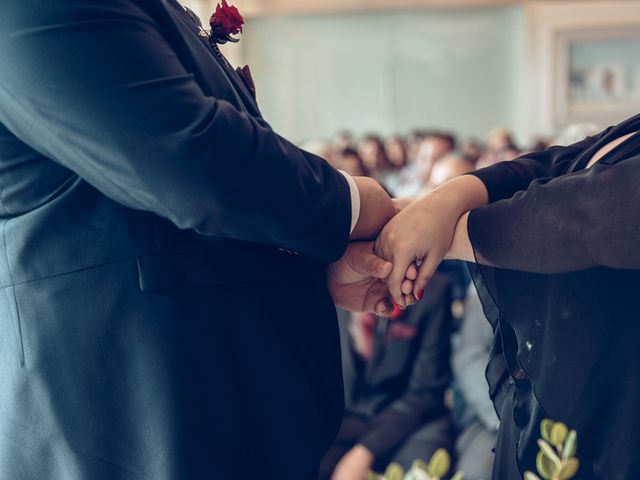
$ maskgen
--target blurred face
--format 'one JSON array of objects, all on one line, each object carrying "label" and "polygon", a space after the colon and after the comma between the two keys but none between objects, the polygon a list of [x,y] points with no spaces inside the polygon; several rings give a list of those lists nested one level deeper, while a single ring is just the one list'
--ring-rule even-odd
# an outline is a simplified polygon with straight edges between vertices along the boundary
[{"label": "blurred face", "polygon": [[359,148],[359,153],[362,159],[367,168],[371,170],[375,170],[379,167],[380,149],[379,144],[374,140],[364,140],[361,144]]},{"label": "blurred face", "polygon": [[414,162],[418,159],[421,142],[422,141],[421,137],[414,136],[409,139],[407,147],[407,152],[408,162]]},{"label": "blurred face", "polygon": [[405,145],[403,141],[398,138],[394,138],[389,141],[386,146],[387,156],[390,163],[396,168],[400,168],[406,165],[407,161],[407,157]]},{"label": "blurred face", "polygon": [[471,165],[467,162],[461,159],[454,157],[444,159],[436,164],[433,169],[430,180],[430,184],[434,188],[442,184],[455,177],[469,173],[472,169]]},{"label": "blurred face", "polygon": [[352,146],[352,139],[350,136],[346,135],[338,135],[334,140],[333,145],[336,151],[342,151]]},{"label": "blurred face", "polygon": [[451,150],[450,143],[443,139],[436,137],[428,137],[421,142],[418,154],[418,161],[425,166],[429,166],[434,164]]},{"label": "blurred face", "polygon": [[342,169],[352,176],[363,176],[365,175],[360,158],[354,155],[348,155],[343,157],[342,162]]},{"label": "blurred face", "polygon": [[503,129],[496,129],[489,133],[487,140],[487,147],[492,150],[500,150],[509,146],[511,142],[510,133]]}]

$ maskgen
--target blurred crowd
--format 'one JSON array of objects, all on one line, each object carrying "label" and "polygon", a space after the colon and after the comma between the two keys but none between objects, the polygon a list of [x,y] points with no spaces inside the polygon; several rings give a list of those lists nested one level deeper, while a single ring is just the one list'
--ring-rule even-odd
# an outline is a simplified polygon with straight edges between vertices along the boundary
[{"label": "blurred crowd", "polygon": [[[462,262],[445,261],[425,291],[424,301],[404,311],[396,310],[391,320],[368,314],[339,313],[346,406],[342,425],[331,448],[323,460],[319,479],[346,480],[362,480],[369,469],[382,472],[390,462],[398,462],[407,470],[415,460],[427,461],[438,448],[447,448],[455,462],[455,468],[465,471],[465,480],[490,479],[498,424],[484,375],[493,334],[491,327],[485,318],[466,265]],[[489,133],[485,141],[471,140],[460,142],[453,133],[436,130],[418,130],[405,137],[397,135],[386,138],[372,134],[357,139],[347,131],[340,132],[331,141],[306,143],[305,148],[325,158],[335,167],[352,175],[374,177],[393,197],[415,197],[426,193],[452,178],[498,162],[511,160],[524,153],[547,148],[547,142],[541,141],[526,148],[519,147],[508,129],[496,128]]]},{"label": "blurred crowd", "polygon": [[349,131],[341,131],[330,141],[312,141],[303,145],[306,149],[325,158],[335,167],[356,176],[369,176],[376,179],[394,196],[415,196],[429,191],[449,179],[462,174],[503,161],[511,160],[525,152],[538,151],[547,147],[547,141],[541,139],[528,148],[522,149],[517,145],[511,132],[505,128],[496,128],[487,135],[485,142],[475,139],[460,142],[453,133],[439,130],[416,130],[407,136],[395,135],[387,138],[374,134],[369,134],[357,139]]}]

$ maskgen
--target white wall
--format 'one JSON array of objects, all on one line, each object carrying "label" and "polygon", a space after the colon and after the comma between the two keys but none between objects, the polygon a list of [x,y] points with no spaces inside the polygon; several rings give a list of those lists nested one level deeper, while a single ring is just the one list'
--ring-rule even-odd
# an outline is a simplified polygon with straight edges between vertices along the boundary
[{"label": "white wall", "polygon": [[522,135],[525,116],[524,47],[524,14],[521,6],[476,9],[424,10],[399,13],[372,13],[252,18],[248,20],[241,43],[245,62],[250,64],[257,84],[260,104],[265,116],[279,132],[295,141],[330,136],[338,129],[349,128],[358,133],[373,131],[382,133],[405,132],[413,128],[435,126],[451,129],[464,135],[484,136],[489,129],[498,125],[510,126]]}]

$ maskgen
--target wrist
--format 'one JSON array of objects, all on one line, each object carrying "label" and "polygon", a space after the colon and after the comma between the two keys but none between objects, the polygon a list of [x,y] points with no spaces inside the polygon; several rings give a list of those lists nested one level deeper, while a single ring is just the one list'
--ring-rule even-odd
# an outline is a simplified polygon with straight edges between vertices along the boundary
[{"label": "wrist", "polygon": [[359,217],[350,235],[349,240],[372,240],[376,238],[382,229],[397,213],[397,208],[388,194],[377,181],[364,177],[352,177],[358,189],[360,200],[360,208]]},{"label": "wrist", "polygon": [[465,175],[451,180],[434,190],[434,191],[428,195],[442,205],[442,208],[457,219],[467,212],[474,209],[487,205],[489,200],[488,192],[483,182],[473,175]]},{"label": "wrist", "polygon": [[468,225],[469,211],[460,216],[457,222],[451,246],[446,256],[447,259],[455,259],[470,262],[475,262],[475,257],[468,233]]}]

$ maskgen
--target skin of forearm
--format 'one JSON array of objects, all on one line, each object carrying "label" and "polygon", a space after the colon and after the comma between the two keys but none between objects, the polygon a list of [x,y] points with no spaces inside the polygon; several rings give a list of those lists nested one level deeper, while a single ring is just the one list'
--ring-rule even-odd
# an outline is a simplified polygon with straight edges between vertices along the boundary
[{"label": "skin of forearm", "polygon": [[456,213],[459,217],[473,209],[488,205],[489,199],[489,194],[483,182],[478,178],[472,175],[465,175],[453,179],[445,183],[433,191],[429,196],[442,202],[449,214]]},{"label": "skin of forearm", "polygon": [[489,200],[488,192],[483,182],[475,176],[470,175],[466,175],[454,179],[444,184],[432,194],[438,194],[442,199],[447,208],[447,214],[452,215],[457,218],[457,222],[453,239],[452,244],[446,256],[447,259],[455,259],[474,262],[475,258],[470,240],[468,234],[467,224],[470,210],[487,205]]},{"label": "skin of forearm", "polygon": [[447,253],[445,259],[452,259],[461,260],[469,262],[474,262],[476,261],[472,245],[469,238],[467,224],[468,224],[469,212],[465,212],[459,219],[457,223],[451,247]]}]

